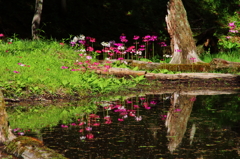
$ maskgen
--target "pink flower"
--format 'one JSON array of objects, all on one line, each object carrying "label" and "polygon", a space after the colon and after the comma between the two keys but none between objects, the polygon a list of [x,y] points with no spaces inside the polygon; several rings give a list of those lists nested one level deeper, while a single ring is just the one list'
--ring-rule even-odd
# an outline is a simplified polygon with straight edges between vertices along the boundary
[{"label": "pink flower", "polygon": [[101,53],[101,51],[99,50],[94,51],[97,53]]},{"label": "pink flower", "polygon": [[0,37],[4,37],[4,33],[3,35],[1,32]]},{"label": "pink flower", "polygon": [[95,38],[90,37],[90,42],[95,42]]},{"label": "pink flower", "polygon": [[91,58],[92,60],[92,56],[86,56],[86,59],[90,60]]},{"label": "pink flower", "polygon": [[71,123],[72,126],[76,126],[76,123]]},{"label": "pink flower", "polygon": [[145,98],[143,97],[138,98],[141,100],[145,100]]},{"label": "pink flower", "polygon": [[64,43],[58,43],[63,46],[64,46]]},{"label": "pink flower", "polygon": [[80,129],[79,132],[83,132],[84,130],[85,129]]},{"label": "pink flower", "polygon": [[16,73],[20,73],[21,72],[15,71],[12,72]]},{"label": "pink flower", "polygon": [[87,51],[94,51],[94,48],[89,46],[87,49]]},{"label": "pink flower", "polygon": [[61,69],[68,69],[68,67],[66,66],[61,66]]},{"label": "pink flower", "polygon": [[140,39],[139,38],[139,36],[135,35],[134,35],[133,39],[136,40]]}]

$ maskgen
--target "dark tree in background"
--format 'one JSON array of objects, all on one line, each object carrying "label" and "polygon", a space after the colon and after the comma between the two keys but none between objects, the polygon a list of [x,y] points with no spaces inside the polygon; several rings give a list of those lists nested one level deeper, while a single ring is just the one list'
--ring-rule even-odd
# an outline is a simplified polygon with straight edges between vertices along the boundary
[{"label": "dark tree in background", "polygon": [[35,9],[35,11],[32,22],[32,36],[33,40],[39,39],[39,33],[40,33],[39,29],[41,20],[41,16],[43,7],[43,0],[36,0]]}]

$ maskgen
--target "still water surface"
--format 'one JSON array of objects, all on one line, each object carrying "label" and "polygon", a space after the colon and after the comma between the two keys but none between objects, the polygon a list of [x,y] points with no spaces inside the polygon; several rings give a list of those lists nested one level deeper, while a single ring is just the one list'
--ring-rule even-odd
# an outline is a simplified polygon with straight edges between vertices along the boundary
[{"label": "still water surface", "polygon": [[196,95],[196,93],[173,92],[164,94],[148,94],[144,96],[138,96],[116,101],[99,101],[95,104],[99,106],[98,112],[81,117],[73,123],[63,124],[60,121],[58,125],[54,127],[46,127],[41,130],[42,136],[41,138],[45,145],[63,154],[70,159],[79,159],[83,158],[98,159],[116,158],[129,159],[133,159],[137,158],[142,159],[174,159],[178,158],[191,159],[203,158],[210,159],[231,159],[240,158],[240,94],[204,95]]}]

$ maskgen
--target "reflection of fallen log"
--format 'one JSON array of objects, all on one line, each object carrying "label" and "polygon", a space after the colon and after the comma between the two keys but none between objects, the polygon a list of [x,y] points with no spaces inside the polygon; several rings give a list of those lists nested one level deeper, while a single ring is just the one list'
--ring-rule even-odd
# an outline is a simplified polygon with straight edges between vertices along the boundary
[{"label": "reflection of fallen log", "polygon": [[8,126],[7,115],[5,108],[5,104],[3,95],[0,89],[0,143],[4,143],[6,145],[5,148],[6,152],[19,156],[23,157],[25,159],[40,159],[38,158],[44,159],[55,158],[62,159],[66,159],[65,157],[44,146],[42,142],[37,139],[31,137],[23,136],[16,137],[11,131],[10,127]]}]

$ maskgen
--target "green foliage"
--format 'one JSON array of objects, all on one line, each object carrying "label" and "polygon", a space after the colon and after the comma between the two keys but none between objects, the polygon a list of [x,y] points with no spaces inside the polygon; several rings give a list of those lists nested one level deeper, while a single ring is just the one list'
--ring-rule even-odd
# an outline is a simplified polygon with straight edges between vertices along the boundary
[{"label": "green foliage", "polygon": [[11,128],[15,129],[16,128],[21,128],[23,130],[27,130],[29,129],[33,131],[39,129],[41,129],[47,126],[55,126],[60,123],[58,122],[60,121],[64,124],[73,122],[75,120],[81,116],[94,112],[97,108],[98,107],[90,102],[87,104],[86,102],[84,105],[78,106],[63,106],[59,107],[50,105],[46,107],[47,106],[41,106],[21,107],[17,107],[13,110],[8,110],[9,122],[11,124]]}]

